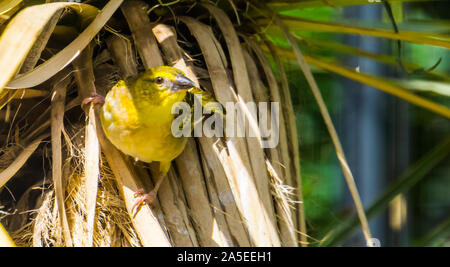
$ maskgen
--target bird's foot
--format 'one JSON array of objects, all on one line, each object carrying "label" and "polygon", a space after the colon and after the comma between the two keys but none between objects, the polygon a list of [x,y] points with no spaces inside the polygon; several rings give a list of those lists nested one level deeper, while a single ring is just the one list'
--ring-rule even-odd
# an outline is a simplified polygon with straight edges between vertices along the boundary
[{"label": "bird's foot", "polygon": [[82,104],[82,106],[84,106],[90,103],[102,105],[105,103],[105,98],[101,95],[96,93],[92,93],[91,97],[86,97],[88,98],[83,99]]},{"label": "bird's foot", "polygon": [[133,217],[135,217],[138,212],[142,206],[146,204],[146,203],[150,205],[156,200],[156,191],[153,190],[148,193],[146,193],[144,189],[139,189],[134,193],[134,197],[138,199],[136,201],[132,208]]}]

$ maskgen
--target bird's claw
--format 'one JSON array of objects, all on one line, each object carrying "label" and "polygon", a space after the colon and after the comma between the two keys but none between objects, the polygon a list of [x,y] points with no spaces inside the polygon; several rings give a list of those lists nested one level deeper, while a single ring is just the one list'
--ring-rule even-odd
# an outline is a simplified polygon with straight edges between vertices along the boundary
[{"label": "bird's claw", "polygon": [[134,197],[138,199],[136,201],[132,208],[133,218],[134,218],[139,211],[141,207],[147,203],[147,204],[152,205],[156,198],[156,192],[152,191],[148,193],[146,193],[144,189],[139,189],[134,193]]},{"label": "bird's claw", "polygon": [[138,189],[134,194],[134,197],[137,198],[142,196],[146,194],[145,190],[141,188],[142,189]]},{"label": "bird's claw", "polygon": [[84,106],[90,103],[95,104],[103,105],[105,102],[105,98],[101,95],[96,93],[92,93],[91,96],[92,97],[88,97],[82,100],[82,106]]}]

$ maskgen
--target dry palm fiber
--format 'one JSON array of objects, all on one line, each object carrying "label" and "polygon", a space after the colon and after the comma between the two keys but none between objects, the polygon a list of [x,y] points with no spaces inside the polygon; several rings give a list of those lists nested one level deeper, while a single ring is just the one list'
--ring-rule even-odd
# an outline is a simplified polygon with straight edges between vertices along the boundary
[{"label": "dry palm fiber", "polygon": [[[284,235],[287,240],[296,240],[294,225],[295,221],[291,211],[293,207],[291,199],[292,197],[292,186],[287,185],[279,175],[283,173],[283,167],[280,163],[284,161],[281,158],[279,148],[271,148],[266,150],[270,160],[267,160],[271,181],[273,195],[274,195],[279,218],[278,218],[281,230],[281,234]],[[254,61],[248,52],[244,52],[249,71],[249,75],[252,79],[254,86],[254,95],[258,102],[270,102],[270,95],[267,88],[263,83],[258,72],[258,69]],[[269,112],[268,117],[268,124],[270,123],[271,117]],[[295,244],[290,243],[290,245],[297,245]]]},{"label": "dry palm fiber", "polygon": [[[226,221],[221,221],[217,222],[213,215],[213,211],[208,199],[207,190],[204,181],[202,168],[196,145],[194,140],[189,140],[184,151],[175,161],[184,189],[194,226],[196,230],[201,245],[206,246],[228,246],[232,245],[232,241],[228,229]],[[165,58],[175,67],[183,71],[194,81],[198,80],[194,75],[192,69],[187,67],[182,57],[181,50],[176,42],[176,35],[169,27],[160,24],[152,29],[165,54]]]},{"label": "dry palm fiber", "polygon": [[[205,6],[217,21],[222,32],[230,54],[230,60],[232,64],[233,76],[236,90],[239,95],[239,100],[245,103],[254,102],[250,82],[247,71],[245,60],[239,39],[229,18],[223,11],[209,4],[205,4]],[[269,180],[267,171],[265,167],[264,158],[264,154],[258,139],[249,137],[246,141],[254,175],[257,186],[265,208],[270,216],[273,216],[273,205],[269,189]],[[259,129],[257,126],[257,119],[251,115],[247,115],[249,123],[249,127],[260,136]],[[275,218],[271,217],[272,222],[275,222]]]},{"label": "dry palm fiber", "polygon": [[292,177],[295,177],[296,191],[298,202],[298,217],[300,234],[301,244],[305,246],[307,243],[306,222],[303,199],[303,191],[300,167],[300,159],[297,129],[295,121],[295,115],[290,92],[288,79],[284,67],[278,54],[272,43],[268,41],[266,36],[262,35],[265,43],[271,52],[273,58],[279,71],[279,79],[281,80],[284,114],[286,116],[287,136],[290,144],[289,149],[293,164],[291,164],[291,169]]},{"label": "dry palm fiber", "polygon": [[[248,154],[245,142],[239,138],[228,138],[227,145],[229,156],[221,152],[222,160],[229,164],[225,170],[229,178],[229,182],[241,213],[248,226],[250,237],[254,245],[259,246],[278,246],[280,241],[276,230],[276,226],[268,214],[269,211],[265,209],[257,191]],[[182,17],[181,19],[188,27],[197,40],[205,58],[211,78],[216,96],[219,102],[223,103],[240,101],[236,97],[220,58],[220,53],[215,48],[218,42],[206,26],[189,17]],[[250,199],[247,201],[241,201],[244,195]]]},{"label": "dry palm fiber", "polygon": [[[230,234],[235,241],[234,245],[247,246],[249,245],[248,235],[242,226],[242,222],[235,205],[231,195],[231,191],[226,180],[225,174],[221,168],[220,164],[208,164],[204,161],[203,169],[209,194],[211,200],[211,204],[207,203],[206,210],[202,210],[201,206],[197,206],[202,213],[207,212],[207,216],[211,218],[206,220],[207,224],[199,227],[206,227],[206,229],[216,229],[211,236],[215,235],[228,244],[232,244]],[[153,31],[165,54],[167,61],[172,65],[184,71],[191,80],[198,81],[195,71],[192,64],[187,64],[183,59],[183,52],[176,42],[176,33],[166,25],[161,24],[154,26]],[[185,151],[176,162],[180,169],[186,169],[190,168],[189,163],[193,159],[189,159],[189,154],[193,155],[194,159],[197,158],[196,153],[198,153],[191,142],[189,147],[194,150],[190,153]],[[201,192],[202,204],[206,201],[202,184],[192,187],[189,186],[189,176],[182,180],[185,184],[186,193],[194,196]],[[212,146],[205,143],[205,137],[197,139],[210,154],[206,158],[210,159],[210,162],[217,157],[212,150]],[[199,216],[196,222],[202,223],[204,216]],[[209,211],[211,208],[214,213],[214,217],[210,217]],[[195,176],[193,178],[202,183],[204,183]],[[195,197],[191,202],[197,205]],[[222,203],[218,202],[219,198],[223,199]],[[221,193],[217,196],[217,190]],[[222,205],[225,209],[220,209]],[[197,164],[198,160],[193,164]],[[194,221],[196,220],[194,215]]]},{"label": "dry palm fiber", "polygon": [[[277,182],[280,192],[284,191],[288,192],[295,188],[295,183],[291,175],[290,164],[291,158],[289,155],[288,142],[286,132],[286,126],[284,117],[283,106],[281,99],[279,87],[277,81],[265,56],[253,40],[247,38],[246,40],[250,47],[256,55],[264,72],[270,94],[270,101],[280,103],[281,107],[279,113],[279,136],[280,144],[277,148],[279,152],[279,162],[275,162],[275,164],[280,164],[282,168],[282,172],[278,174]],[[297,243],[297,235],[295,231],[295,219],[293,205],[286,207],[287,201],[281,201],[278,206],[280,216],[281,232],[285,239],[290,241],[291,246]],[[282,189],[279,187],[285,187]]]},{"label": "dry palm fiber", "polygon": [[[101,171],[97,199],[95,229],[93,241],[95,246],[140,246],[141,244],[134,230],[130,219],[126,211],[125,205],[119,194],[112,172],[102,158]],[[84,170],[83,165],[84,159],[82,134],[84,131],[84,126],[79,125],[68,131],[73,138],[72,156],[69,161],[71,170],[67,176],[68,183],[66,188],[67,196],[65,203],[74,244],[77,246],[85,246],[89,244],[86,233],[87,231],[87,209],[85,201],[87,192],[86,189],[86,177],[83,172]],[[53,188],[47,184],[43,187],[37,185],[33,190],[42,192],[38,199],[42,199],[42,204],[33,211],[33,220],[12,234],[13,237],[20,246],[60,246],[64,244],[62,233],[55,207],[56,200],[55,200]]]}]

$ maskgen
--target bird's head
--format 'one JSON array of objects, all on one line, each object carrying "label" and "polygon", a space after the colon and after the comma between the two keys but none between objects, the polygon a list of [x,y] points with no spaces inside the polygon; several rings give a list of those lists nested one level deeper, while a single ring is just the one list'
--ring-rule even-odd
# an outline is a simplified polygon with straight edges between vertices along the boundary
[{"label": "bird's head", "polygon": [[164,102],[182,101],[184,98],[188,89],[195,87],[195,83],[185,76],[183,72],[173,67],[165,66],[152,68],[146,71],[137,78],[134,85],[138,97],[144,100],[157,103],[161,101]]}]

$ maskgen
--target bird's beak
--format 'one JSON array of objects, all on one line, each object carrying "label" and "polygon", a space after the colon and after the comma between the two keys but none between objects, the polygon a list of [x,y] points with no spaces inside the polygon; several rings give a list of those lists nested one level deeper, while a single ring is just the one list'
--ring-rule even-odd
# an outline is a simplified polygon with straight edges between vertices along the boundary
[{"label": "bird's beak", "polygon": [[178,74],[173,82],[173,84],[172,91],[174,92],[182,90],[191,89],[189,88],[195,87],[195,83],[191,80],[185,76],[181,74]]}]

